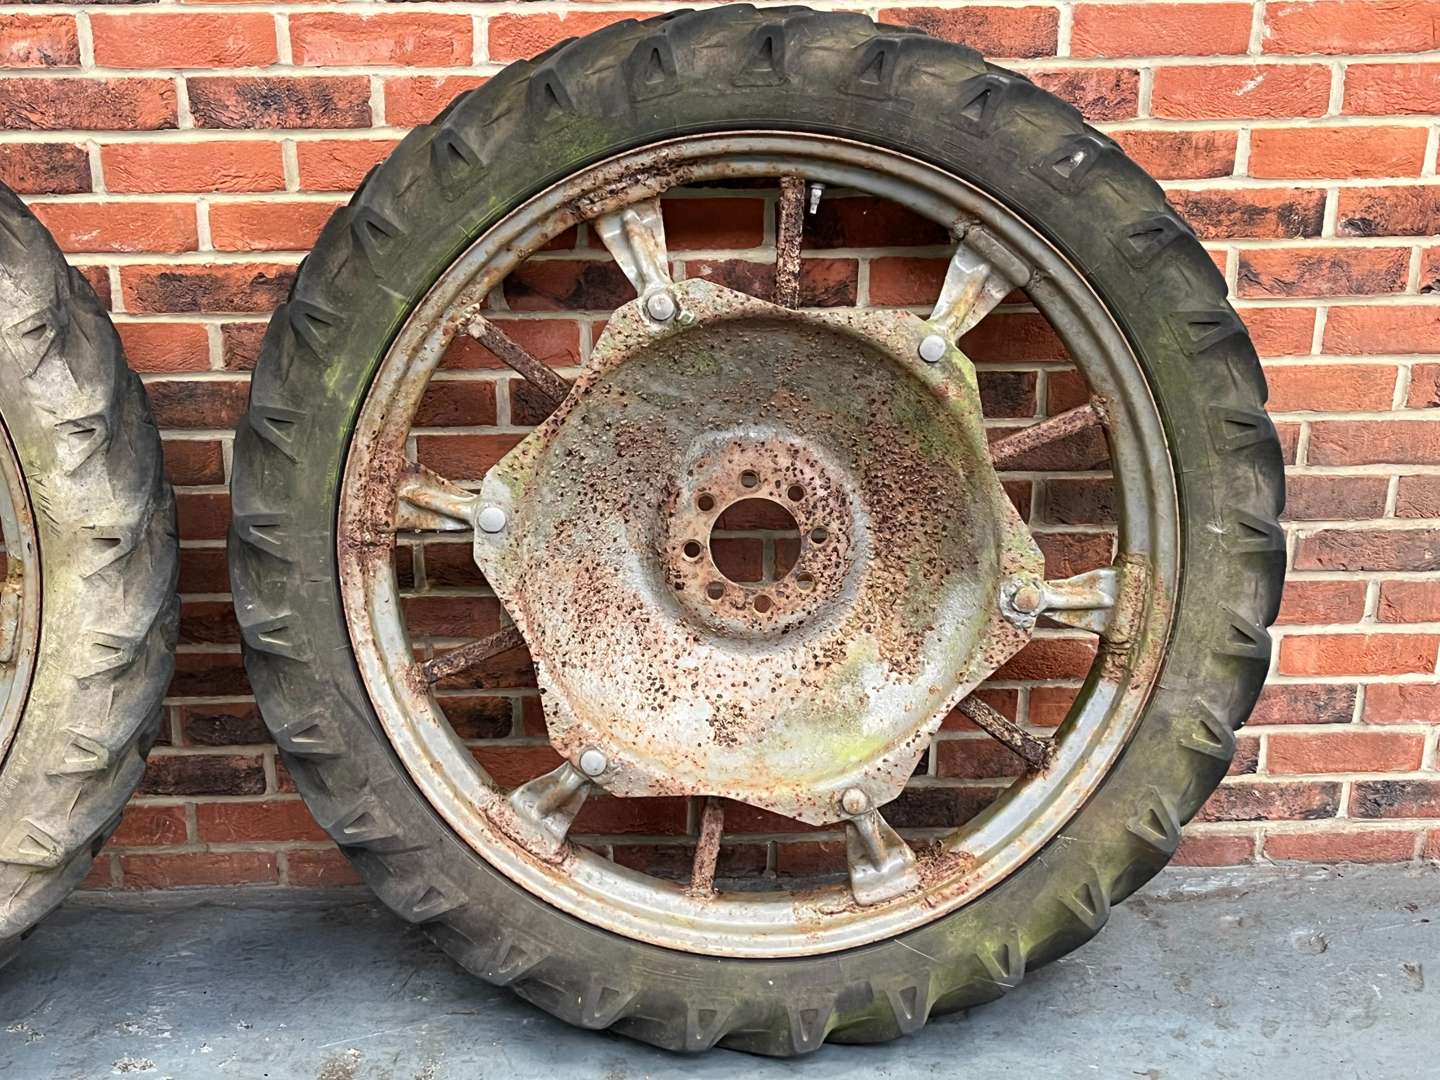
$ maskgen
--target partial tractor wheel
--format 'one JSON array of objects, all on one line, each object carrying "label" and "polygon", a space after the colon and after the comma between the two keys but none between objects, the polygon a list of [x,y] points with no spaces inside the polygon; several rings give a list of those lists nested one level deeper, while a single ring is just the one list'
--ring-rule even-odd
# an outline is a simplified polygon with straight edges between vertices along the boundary
[{"label": "partial tractor wheel", "polygon": [[[1259,363],[1212,261],[1153,181],[1069,106],[964,48],[852,14],[736,6],[619,23],[510,67],[407,138],[331,221],[271,325],[236,449],[231,569],[252,679],[287,766],[318,818],[383,899],[475,972],[569,1021],[682,1051],[725,1046],[777,1056],[900,1036],[939,1014],[993,999],[1100,930],[1113,905],[1158,872],[1222,774],[1266,672],[1282,574],[1282,465]],[[917,244],[924,308],[880,285],[888,244]],[[725,199],[762,208],[751,225],[726,226]],[[1087,526],[1089,563],[1067,542]]]},{"label": "partial tractor wheel", "polygon": [[14,194],[0,185],[0,902],[0,965],[11,957],[18,942],[85,877],[143,772],[144,757],[159,728],[161,700],[171,677],[177,625],[177,557],[173,499],[161,469],[161,448],[140,381],[128,369],[115,329],[87,282],[67,265],[50,235]]}]

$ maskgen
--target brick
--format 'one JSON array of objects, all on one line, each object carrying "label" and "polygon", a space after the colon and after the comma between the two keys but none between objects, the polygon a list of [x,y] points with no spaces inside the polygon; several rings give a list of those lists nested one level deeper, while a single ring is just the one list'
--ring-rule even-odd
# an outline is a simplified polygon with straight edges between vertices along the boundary
[{"label": "brick", "polygon": [[1027,72],[1027,76],[1038,85],[1080,110],[1088,122],[1116,121],[1135,118],[1138,112],[1139,73],[1136,69],[1078,68]]},{"label": "brick", "polygon": [[81,62],[75,18],[69,15],[8,14],[0,16],[0,69],[77,67]]},{"label": "brick", "polygon": [[275,63],[278,58],[274,17],[267,13],[148,13],[98,14],[91,15],[96,64],[109,68],[218,68],[239,66],[256,67]]},{"label": "brick", "polygon": [[1031,688],[1028,715],[1029,723],[1037,727],[1046,728],[1056,728],[1066,718],[1078,694],[1078,687],[1037,686]]},{"label": "brick", "polygon": [[569,311],[586,309],[610,311],[634,298],[635,293],[628,280],[616,264],[608,260],[545,259],[527,261],[507,277],[503,287],[506,300],[513,311]]},{"label": "brick", "polygon": [[1255,838],[1248,835],[1192,834],[1184,836],[1172,860],[1172,865],[1187,866],[1230,866],[1254,862]]},{"label": "brick", "polygon": [[278,842],[328,839],[302,801],[293,799],[283,801],[202,803],[196,806],[197,835],[200,841],[208,843]]},{"label": "brick", "polygon": [[402,603],[411,633],[416,637],[465,638],[480,636],[498,629],[500,622],[500,609],[497,601],[444,595],[409,597]]},{"label": "brick", "polygon": [[1420,236],[1440,233],[1440,185],[1340,189],[1336,231],[1343,236]]},{"label": "brick", "polygon": [[286,298],[294,273],[294,266],[275,264],[222,264],[155,266],[144,265],[126,266],[121,269],[121,281],[127,309],[134,312],[269,312]]},{"label": "brick", "polygon": [[1258,129],[1251,132],[1251,150],[1248,168],[1249,175],[1261,178],[1303,178],[1307,179],[1389,177],[1414,177],[1419,175],[1424,161],[1427,133],[1422,127],[1367,126],[1361,127]]},{"label": "brick", "polygon": [[[553,367],[567,367],[577,365],[580,359],[579,328],[575,321],[567,319],[508,319],[497,317],[492,322],[533,356]],[[460,336],[450,345],[442,363],[442,370],[477,369],[503,369],[505,364],[469,336]]]},{"label": "brick", "polygon": [[1347,113],[1380,116],[1403,115],[1427,115],[1440,112],[1440,63],[1350,64],[1346,65],[1343,102],[1343,111]]},{"label": "brick", "polygon": [[1284,520],[1356,520],[1380,517],[1384,511],[1388,482],[1387,478],[1375,476],[1351,476],[1335,477],[1304,475],[1292,475],[1286,479],[1286,504],[1283,515]]},{"label": "brick", "polygon": [[1260,238],[1298,238],[1319,236],[1323,225],[1325,195],[1322,191],[1303,189],[1210,189],[1206,190],[1178,190],[1167,193],[1170,201],[1202,239]]},{"label": "brick", "polygon": [[205,326],[194,324],[165,322],[161,323],[118,323],[117,328],[131,365],[135,370],[145,373],[173,373],[209,370],[209,341]]},{"label": "brick", "polygon": [[1335,816],[1339,809],[1341,785],[1337,782],[1266,782],[1243,781],[1222,783],[1197,814],[1197,819],[1203,821],[1315,820]]},{"label": "brick", "polygon": [[368,127],[371,123],[369,80],[363,76],[247,77],[192,77],[187,80],[191,112],[198,127],[207,128],[283,129],[300,128],[347,128]]},{"label": "brick", "polygon": [[195,250],[199,244],[194,205],[187,203],[97,203],[65,202],[32,204],[32,208],[64,252],[178,252]]},{"label": "brick", "polygon": [[319,140],[298,142],[297,147],[298,168],[301,190],[352,192],[372,167],[384,160],[397,144],[395,140]]},{"label": "brick", "polygon": [[1431,294],[1440,293],[1440,247],[1433,247],[1422,252],[1418,289],[1421,294]]},{"label": "brick", "polygon": [[[181,653],[176,656],[176,672],[168,695],[174,698],[207,697],[239,697],[249,695],[251,691],[242,660],[238,654],[222,653]],[[188,534],[182,519],[181,528],[182,535]]]},{"label": "brick", "polygon": [[176,127],[178,120],[174,82],[166,79],[141,78],[92,79],[80,78],[55,79],[0,79],[0,129],[19,130],[156,130]]},{"label": "brick", "polygon": [[662,204],[666,243],[670,251],[705,249],[732,249],[758,246],[763,240],[765,204],[759,199],[684,198],[665,200]]},{"label": "brick", "polygon": [[1354,716],[1358,690],[1354,684],[1321,683],[1305,684],[1271,683],[1264,687],[1247,723],[1252,727],[1277,724],[1337,724],[1350,723]]},{"label": "brick", "polygon": [[1070,53],[1076,56],[1141,56],[1242,54],[1247,51],[1251,22],[1251,5],[1242,3],[1178,4],[1149,2],[1118,4],[1080,4],[1075,7]]},{"label": "brick", "polygon": [[1083,678],[1089,670],[1095,654],[1095,645],[1093,641],[1071,638],[1047,638],[1032,640],[994,674],[996,679],[1012,680]]},{"label": "brick", "polygon": [[509,434],[490,434],[486,435],[459,435],[421,436],[416,440],[418,460],[442,475],[455,480],[481,479],[484,473],[520,441],[520,436]]},{"label": "brick", "polygon": [[1400,477],[1397,494],[1396,516],[1402,518],[1431,518],[1440,517],[1440,477],[1420,475]]},{"label": "brick", "polygon": [[180,726],[182,737],[187,745],[200,746],[229,746],[263,744],[270,742],[270,738],[256,706],[252,702],[233,704],[214,704],[183,706],[180,710]]},{"label": "brick", "polygon": [[947,739],[935,742],[933,750],[936,756],[936,772],[938,776],[971,780],[1005,778],[1021,775],[1023,763],[1013,752],[988,737]]},{"label": "brick", "polygon": [[472,27],[470,17],[463,15],[417,13],[371,16],[308,12],[292,14],[289,20],[295,64],[314,66],[360,65],[461,66],[468,64],[472,57]]},{"label": "brick", "polygon": [[363,880],[348,859],[338,849],[330,848],[321,850],[298,849],[285,851],[284,855],[289,883],[293,886],[308,887],[327,887],[357,885],[362,884]]},{"label": "brick", "polygon": [[[1270,392],[1269,409],[1273,412],[1366,410],[1383,410],[1391,408],[1398,370],[1392,365],[1366,364],[1338,364],[1272,366],[1265,370]],[[1253,272],[1267,281],[1273,273],[1285,277],[1287,272],[1274,265],[1286,260],[1260,260],[1261,267]],[[1308,272],[1302,267],[1296,277]]]},{"label": "brick", "polygon": [[312,248],[322,228],[341,204],[334,202],[298,202],[259,201],[243,203],[214,203],[209,209],[212,244],[218,251],[307,251]]},{"label": "brick", "polygon": [[[858,262],[853,259],[829,258],[804,258],[801,263],[800,300],[802,306],[853,306],[858,294]],[[692,258],[686,262],[687,277],[710,280],[747,294],[765,299],[773,298],[774,276],[773,260],[755,261],[736,259],[716,259]]]},{"label": "brick", "polygon": [[1260,742],[1258,737],[1242,734],[1237,737],[1235,752],[1227,770],[1227,776],[1236,776],[1253,775],[1258,771]]},{"label": "brick", "polygon": [[278,879],[276,854],[267,852],[188,852],[172,854],[147,854],[123,855],[120,863],[126,889],[154,889],[193,886],[214,886],[276,883]]},{"label": "brick", "polygon": [[1151,111],[1155,117],[1181,119],[1299,117],[1324,115],[1328,104],[1331,77],[1329,69],[1321,65],[1207,65],[1203,66],[1162,66],[1155,69]]},{"label": "brick", "polygon": [[1336,729],[1317,733],[1292,732],[1272,734],[1268,742],[1267,767],[1271,773],[1323,773],[1411,771],[1418,768],[1423,757],[1424,735],[1390,731],[1357,731]]},{"label": "brick", "polygon": [[1333,309],[1327,322],[1325,337],[1325,350],[1337,353],[1432,353],[1440,339],[1440,305],[1407,307],[1349,306]]},{"label": "brick", "polygon": [[209,601],[189,600],[182,604],[179,638],[181,645],[223,645],[238,646],[241,641],[241,634],[235,618],[233,604],[229,601]]},{"label": "brick", "polygon": [[1418,52],[1440,48],[1440,3],[1430,0],[1306,0],[1301,2],[1267,4],[1264,10],[1263,49],[1270,53],[1339,55],[1357,53]]},{"label": "brick", "polygon": [[1350,816],[1360,818],[1401,818],[1440,817],[1440,780],[1369,780],[1357,781],[1352,788]]},{"label": "brick", "polygon": [[576,834],[620,835],[625,834],[682,835],[686,832],[687,814],[687,800],[683,798],[626,798],[592,797],[585,802],[572,827]]},{"label": "brick", "polygon": [[1058,37],[1058,13],[1054,8],[1036,6],[1015,8],[981,7],[954,9],[939,9],[916,7],[888,8],[880,11],[878,18],[881,22],[918,28],[935,37],[964,44],[989,56],[1028,58],[1055,55]]},{"label": "brick", "polygon": [[1440,723],[1440,684],[1428,683],[1376,683],[1366,687],[1362,716],[1363,722],[1378,724],[1423,722]]},{"label": "brick", "polygon": [[439,427],[488,426],[496,423],[496,385],[489,381],[465,381],[431,380],[416,411],[414,427]]},{"label": "brick", "polygon": [[423,76],[388,77],[384,82],[385,117],[388,124],[407,127],[428,123],[457,96],[484,84],[489,77],[480,75],[442,76]]},{"label": "brick", "polygon": [[253,370],[257,362],[268,323],[237,323],[225,323],[221,328],[222,352],[222,366],[227,370]]},{"label": "brick", "polygon": [[500,14],[489,18],[487,27],[489,58],[496,61],[507,61],[529,58],[568,38],[583,36],[613,23],[632,18],[646,19],[650,13],[617,10],[598,12],[565,11],[545,14]]},{"label": "brick", "polygon": [[[177,513],[181,535],[188,539],[225,540],[230,520],[230,509],[228,495],[219,493],[181,493],[177,498]],[[215,696],[207,692],[204,696]]]},{"label": "brick", "polygon": [[[1410,252],[1395,248],[1297,248],[1247,250],[1240,253],[1237,281],[1238,296],[1247,297],[1295,297],[1382,294],[1405,291]],[[1389,407],[1388,396],[1383,407]]]},{"label": "brick", "polygon": [[1314,581],[1292,580],[1286,583],[1277,623],[1282,625],[1357,622],[1364,612],[1366,585],[1363,581]]},{"label": "brick", "polygon": [[248,383],[236,381],[195,380],[167,380],[150,382],[148,388],[151,410],[158,425],[165,428],[214,429],[232,430],[244,415],[248,402]]},{"label": "brick", "polygon": [[20,143],[0,145],[0,181],[19,194],[72,194],[92,191],[92,181],[88,154],[83,147],[70,144]]},{"label": "brick", "polygon": [[1311,353],[1315,318],[1315,309],[1290,307],[1271,307],[1267,308],[1245,308],[1239,312],[1258,354],[1263,357],[1288,356]]},{"label": "brick", "polygon": [[872,259],[870,270],[870,303],[879,306],[892,306],[933,304],[943,282],[949,259],[942,257],[886,256]]},{"label": "brick", "polygon": [[240,142],[205,141],[185,144],[134,143],[106,145],[100,151],[108,191],[128,193],[221,192],[258,192],[284,190],[285,184],[280,143],[248,141]]},{"label": "brick", "polygon": [[1440,581],[1388,581],[1381,584],[1378,613],[1380,623],[1404,623],[1440,621]]},{"label": "brick", "polygon": [[111,837],[110,842],[114,846],[127,848],[169,846],[184,843],[188,839],[184,808],[179,806],[156,806],[138,805],[131,803],[125,810],[119,826]]},{"label": "brick", "polygon": [[1427,409],[1440,407],[1440,363],[1414,365],[1411,372],[1411,383],[1407,393],[1406,404],[1408,408]]},{"label": "brick", "polygon": [[221,442],[213,440],[166,439],[164,445],[164,461],[166,477],[173,485],[187,486],[222,484],[226,481]]},{"label": "brick", "polygon": [[1232,175],[1234,168],[1238,135],[1233,131],[1212,131],[1118,130],[1110,133],[1130,157],[1155,178],[1160,180],[1217,178]]},{"label": "brick", "polygon": [[1317,635],[1288,636],[1281,642],[1278,670],[1286,675],[1378,675],[1434,672],[1440,636],[1432,634],[1325,634]]},{"label": "brick", "polygon": [[193,755],[155,754],[148,760],[143,778],[138,789],[141,794],[177,796],[192,795],[259,795],[265,792],[266,784],[262,759],[257,755],[230,755],[208,754]]},{"label": "brick", "polygon": [[[1318,421],[1313,424],[1309,449],[1309,462],[1316,465],[1401,464],[1440,464],[1440,426],[1424,421],[1358,421]],[[1332,318],[1343,308],[1331,311]]]},{"label": "brick", "polygon": [[99,265],[77,267],[78,272],[93,292],[105,310],[113,310],[113,300],[111,293],[108,268]]},{"label": "brick", "polygon": [[1411,857],[1416,843],[1416,832],[1365,830],[1361,831],[1307,833],[1272,833],[1265,838],[1263,852],[1271,860],[1331,863],[1351,862],[1356,863],[1405,861]]},{"label": "brick", "polygon": [[823,197],[814,214],[806,216],[804,241],[807,251],[827,248],[904,247],[948,244],[949,235],[946,229],[896,202],[869,196]]}]

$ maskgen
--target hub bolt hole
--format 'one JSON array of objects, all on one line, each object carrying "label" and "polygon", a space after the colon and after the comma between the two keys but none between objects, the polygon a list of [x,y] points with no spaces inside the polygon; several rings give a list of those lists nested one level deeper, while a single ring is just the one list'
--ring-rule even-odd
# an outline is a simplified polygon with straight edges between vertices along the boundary
[{"label": "hub bolt hole", "polygon": [[804,487],[798,484],[793,484],[787,490],[787,498],[795,502],[801,501],[805,498],[806,492]]},{"label": "hub bolt hole", "polygon": [[719,600],[725,595],[725,586],[719,582],[711,582],[706,587],[705,591],[707,596],[712,600]]},{"label": "hub bolt hole", "polygon": [[774,604],[771,598],[767,595],[761,594],[754,599],[753,606],[756,611],[763,614],[769,611],[773,608]]},{"label": "hub bolt hole", "polygon": [[704,550],[704,546],[698,541],[692,539],[684,543],[682,550],[685,558],[692,561],[698,559]]},{"label": "hub bolt hole", "polygon": [[795,581],[798,589],[803,592],[810,592],[814,587],[815,582],[812,575],[803,572],[796,575]]},{"label": "hub bolt hole", "polygon": [[696,499],[696,508],[703,512],[710,512],[715,508],[716,502],[715,498],[711,495],[707,493],[702,493]]},{"label": "hub bolt hole", "polygon": [[759,486],[760,480],[759,474],[752,470],[745,470],[740,475],[740,482],[742,486],[747,489],[753,489]]},{"label": "hub bolt hole", "polygon": [[810,531],[809,537],[812,543],[819,544],[823,544],[828,540],[830,535],[828,529],[822,526],[817,526]]}]

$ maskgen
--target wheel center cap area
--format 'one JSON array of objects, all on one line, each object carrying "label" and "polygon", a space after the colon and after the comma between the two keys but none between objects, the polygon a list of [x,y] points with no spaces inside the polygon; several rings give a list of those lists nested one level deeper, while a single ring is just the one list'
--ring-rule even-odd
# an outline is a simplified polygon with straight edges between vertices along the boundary
[{"label": "wheel center cap area", "polygon": [[[678,313],[660,323],[636,301],[615,312],[570,394],[553,415],[489,472],[480,495],[503,513],[503,529],[476,532],[475,559],[522,632],[535,659],[550,740],[561,754],[616,795],[721,795],[818,825],[839,820],[898,796],[948,710],[1027,641],[1030,632],[1004,619],[998,602],[1007,581],[1042,578],[1044,561],[990,466],[973,366],[953,347],[935,363],[920,359],[918,346],[934,328],[907,312],[788,310],[697,279],[673,287]],[[709,535],[728,508],[750,497],[778,502],[795,520],[794,565],[776,580],[750,584],[728,580],[710,553]]]}]

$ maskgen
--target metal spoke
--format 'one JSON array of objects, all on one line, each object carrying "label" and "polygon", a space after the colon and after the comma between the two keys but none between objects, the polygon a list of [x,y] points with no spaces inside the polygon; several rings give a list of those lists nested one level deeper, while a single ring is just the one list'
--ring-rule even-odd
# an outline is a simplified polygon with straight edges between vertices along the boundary
[{"label": "metal spoke", "polygon": [[570,388],[569,381],[532,356],[491,322],[483,317],[477,316],[467,325],[467,333],[528,381],[547,398],[552,409],[568,395]]},{"label": "metal spoke", "polygon": [[1030,768],[1036,770],[1043,769],[1054,754],[1054,741],[1035,736],[1026,731],[980,699],[972,695],[961,701],[959,710],[985,732],[1022,758]]},{"label": "metal spoke", "polygon": [[536,778],[513,790],[507,801],[511,814],[506,824],[517,840],[543,857],[554,859],[564,850],[568,833],[591,788],[591,780],[567,761],[551,772]]},{"label": "metal spoke", "polygon": [[990,262],[962,243],[952,256],[941,291],[929,320],[948,343],[954,344],[1005,299],[1014,287],[1013,283]]},{"label": "metal spoke", "polygon": [[846,851],[852,893],[857,905],[870,906],[892,899],[917,888],[920,882],[916,858],[912,850],[876,810],[872,809],[853,817],[846,822]]},{"label": "metal spoke", "polygon": [[694,895],[708,895],[714,893],[714,883],[720,843],[724,824],[724,807],[720,799],[707,796],[702,810],[698,840],[693,862],[689,892]]},{"label": "metal spoke", "polygon": [[1116,607],[1120,585],[1120,574],[1112,565],[1063,579],[1047,581],[1041,591],[1041,612],[1053,621],[1102,634],[1110,626]]},{"label": "metal spoke", "polygon": [[798,307],[800,295],[801,249],[803,230],[806,187],[805,180],[798,176],[785,176],[780,179],[780,193],[778,203],[778,222],[776,246],[774,298],[776,304],[789,308]]},{"label": "metal spoke", "polygon": [[656,322],[665,323],[674,317],[678,309],[672,291],[673,281],[670,275],[662,212],[659,199],[649,199],[594,218],[592,226],[640,297],[645,314]]},{"label": "metal spoke", "polygon": [[427,683],[432,685],[443,679],[473,667],[492,657],[526,644],[525,640],[517,626],[510,624],[487,636],[457,647],[427,661],[420,668]]},{"label": "metal spoke", "polygon": [[465,531],[472,528],[479,503],[479,496],[440,476],[423,465],[411,462],[402,474],[397,490],[398,501],[394,521],[394,531]]},{"label": "metal spoke", "polygon": [[998,440],[990,446],[992,461],[996,468],[1011,466],[1026,455],[1051,443],[1078,433],[1104,421],[1102,415],[1091,402],[1055,415]]}]

